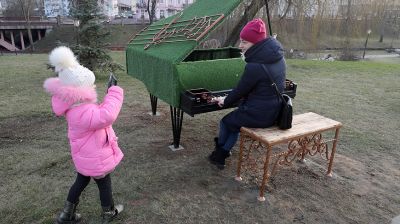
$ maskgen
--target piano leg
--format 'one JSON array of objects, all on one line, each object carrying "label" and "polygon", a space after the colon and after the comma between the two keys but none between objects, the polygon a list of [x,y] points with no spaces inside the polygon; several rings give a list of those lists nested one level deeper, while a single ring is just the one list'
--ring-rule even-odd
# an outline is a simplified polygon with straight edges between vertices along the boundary
[{"label": "piano leg", "polygon": [[170,147],[173,151],[181,149],[183,149],[183,147],[179,145],[182,127],[183,116],[183,112],[180,108],[176,108],[172,106],[170,106],[171,117],[173,133],[173,145],[170,146]]},{"label": "piano leg", "polygon": [[150,93],[150,98],[152,111],[152,115],[155,116],[157,112],[156,113],[157,109],[157,102],[158,98]]}]

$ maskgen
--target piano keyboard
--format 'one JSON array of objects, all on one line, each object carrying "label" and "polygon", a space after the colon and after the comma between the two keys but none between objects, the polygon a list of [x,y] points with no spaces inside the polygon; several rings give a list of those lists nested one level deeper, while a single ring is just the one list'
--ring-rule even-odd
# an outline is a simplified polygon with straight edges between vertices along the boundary
[{"label": "piano keyboard", "polygon": [[[193,117],[196,114],[210,112],[230,108],[238,106],[240,102],[230,107],[222,107],[224,108],[219,107],[215,101],[211,100],[216,97],[226,97],[232,90],[232,89],[217,91],[209,91],[205,89],[201,88],[197,89],[188,90],[181,94],[181,109],[186,113]],[[293,98],[294,98],[296,94],[297,84],[290,80],[286,80],[285,84],[286,84],[283,94],[285,94]]]}]

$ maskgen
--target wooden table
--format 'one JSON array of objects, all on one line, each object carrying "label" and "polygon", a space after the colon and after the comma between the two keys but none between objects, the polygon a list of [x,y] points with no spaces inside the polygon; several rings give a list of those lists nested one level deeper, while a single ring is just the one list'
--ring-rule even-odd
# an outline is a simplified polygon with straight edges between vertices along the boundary
[{"label": "wooden table", "polygon": [[[241,181],[241,171],[249,172],[253,176],[261,175],[260,182],[260,190],[258,200],[265,201],[264,192],[265,186],[272,175],[274,175],[277,169],[281,165],[291,165],[294,160],[304,160],[307,154],[311,156],[318,154],[328,161],[327,175],[332,177],[332,167],[337,144],[338,140],[339,130],[342,126],[341,123],[312,112],[302,114],[293,116],[292,128],[287,130],[281,130],[277,127],[264,128],[250,128],[242,127],[240,134],[240,150],[237,171],[236,180]],[[333,139],[327,140],[323,139],[322,134],[329,131],[334,131],[334,135]],[[285,146],[284,150],[272,147],[283,144]],[[332,141],[332,146],[329,150],[328,143]]]}]

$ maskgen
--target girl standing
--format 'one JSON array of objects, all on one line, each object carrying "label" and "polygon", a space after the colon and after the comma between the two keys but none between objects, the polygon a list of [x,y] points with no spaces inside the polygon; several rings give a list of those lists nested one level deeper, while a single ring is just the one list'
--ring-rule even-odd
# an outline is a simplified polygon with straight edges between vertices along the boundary
[{"label": "girl standing", "polygon": [[102,103],[97,104],[97,95],[94,83],[95,79],[93,72],[79,64],[72,51],[66,47],[57,47],[50,53],[49,57],[50,63],[58,74],[58,78],[49,78],[44,83],[45,90],[52,96],[51,101],[53,111],[58,116],[64,116],[68,124],[68,135],[72,158],[77,173],[76,180],[70,188],[64,208],[57,219],[57,223],[76,223],[82,218],[76,211],[81,194],[92,178],[96,183],[99,190],[102,209],[103,224],[109,222],[123,210],[123,205],[115,205],[112,196],[111,177],[111,173],[120,162],[124,156],[117,143],[117,138],[112,127],[112,125],[117,118],[121,108],[123,100],[123,89],[115,85],[110,87]]}]

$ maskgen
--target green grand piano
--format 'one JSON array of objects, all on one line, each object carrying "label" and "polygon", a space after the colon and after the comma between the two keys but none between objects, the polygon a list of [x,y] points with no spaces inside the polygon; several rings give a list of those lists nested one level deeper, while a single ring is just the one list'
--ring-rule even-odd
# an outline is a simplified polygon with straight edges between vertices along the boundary
[{"label": "green grand piano", "polygon": [[[142,81],[145,85],[150,94],[150,99],[153,115],[156,115],[157,99],[162,100],[170,105],[173,135],[173,144],[169,147],[174,150],[179,148],[183,117],[183,111],[192,117],[196,114],[219,110],[218,106],[209,100],[213,97],[228,94],[236,85],[239,80],[244,69],[244,63],[240,58],[240,50],[234,47],[212,48],[207,47],[222,37],[215,33],[224,33],[237,17],[231,15],[241,12],[241,0],[226,0],[222,1],[208,0],[197,0],[194,4],[174,16],[156,22],[138,33],[127,46],[126,51],[127,74]],[[287,81],[287,94],[294,98],[296,87],[295,82]]]}]

